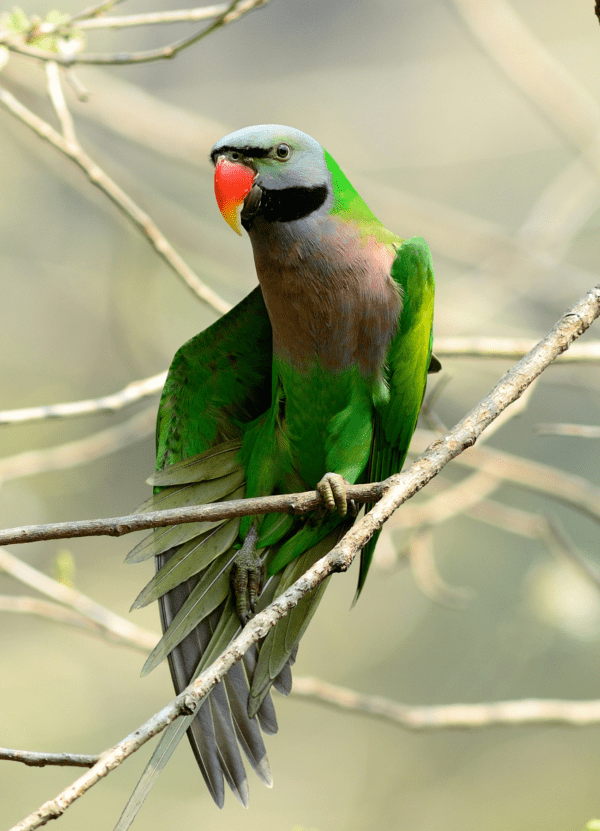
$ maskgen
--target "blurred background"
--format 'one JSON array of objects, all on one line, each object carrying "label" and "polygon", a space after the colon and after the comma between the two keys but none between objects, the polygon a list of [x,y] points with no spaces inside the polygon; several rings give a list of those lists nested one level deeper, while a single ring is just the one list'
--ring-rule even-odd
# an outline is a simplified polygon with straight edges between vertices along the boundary
[{"label": "blurred background", "polygon": [[[149,214],[202,280],[233,304],[256,285],[249,241],[231,234],[214,203],[208,154],[213,142],[232,129],[263,122],[290,124],[314,136],[330,151],[384,225],[403,236],[424,235],[432,249],[437,277],[436,338],[484,336],[537,339],[598,280],[600,164],[600,30],[591,0],[513,0],[510,6],[498,0],[274,0],[167,61],[117,67],[78,67],[76,75],[91,94],[86,104],[65,91],[84,150]],[[496,480],[473,480],[468,511],[457,486],[478,474],[458,460],[389,523],[361,601],[350,611],[357,571],[335,576],[300,648],[295,672],[410,704],[427,705],[536,697],[577,699],[600,698],[600,594],[578,563],[578,556],[600,569],[598,519],[559,502],[565,473],[582,477],[596,501],[600,484],[597,438],[538,433],[539,423],[599,424],[599,365],[570,363],[549,367],[518,414],[490,436],[485,448],[530,462],[545,463],[546,494],[502,479],[507,457],[496,456]],[[277,695],[280,733],[266,741],[276,786],[269,791],[251,777],[251,808],[245,813],[229,793],[223,812],[212,804],[186,742],[180,744],[133,827],[262,831],[435,831],[578,830],[600,813],[600,727],[501,727],[414,734],[380,721]],[[156,255],[144,238],[77,167],[3,109],[0,113],[1,410],[99,397],[166,369],[177,347],[216,318]],[[94,753],[111,746],[171,699],[171,685],[166,666],[140,680],[143,654],[41,618],[0,612],[0,744],[21,749]],[[150,494],[145,480],[154,468],[152,422],[156,398],[116,414],[3,426],[0,431],[0,525],[6,526],[128,514]],[[11,553],[54,578],[59,572],[80,590],[123,616],[153,571],[150,563],[127,567],[122,561],[141,535],[15,545]],[[446,357],[434,408],[438,422],[451,426],[491,388],[511,360]],[[58,822],[63,829],[112,829],[152,749],[148,746],[74,804]],[[76,778],[73,768],[31,768],[4,761],[0,777],[0,820],[10,827]],[[72,468],[33,473],[33,458],[14,455],[65,444],[127,422],[143,414],[108,443],[114,451]],[[88,32],[88,51],[137,51],[171,43],[200,23]],[[56,126],[41,63],[12,54],[0,82],[26,105]],[[116,14],[180,8],[177,0],[129,0]],[[158,612],[154,606],[131,615],[133,622],[158,632]],[[0,595],[32,593],[9,576],[0,575]],[[44,16],[49,10],[24,0],[24,12]],[[445,514],[430,501],[446,496]],[[423,448],[429,437],[421,432],[414,445]],[[80,10],[67,0],[62,13]]]}]

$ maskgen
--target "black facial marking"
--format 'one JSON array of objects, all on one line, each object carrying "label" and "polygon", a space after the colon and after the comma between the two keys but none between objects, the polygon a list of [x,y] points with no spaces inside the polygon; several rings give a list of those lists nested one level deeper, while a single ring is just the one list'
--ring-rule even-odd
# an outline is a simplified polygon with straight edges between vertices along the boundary
[{"label": "black facial marking", "polygon": [[326,201],[328,194],[327,184],[313,187],[293,187],[280,190],[263,190],[258,215],[262,216],[267,222],[289,222],[304,218],[320,208]]}]

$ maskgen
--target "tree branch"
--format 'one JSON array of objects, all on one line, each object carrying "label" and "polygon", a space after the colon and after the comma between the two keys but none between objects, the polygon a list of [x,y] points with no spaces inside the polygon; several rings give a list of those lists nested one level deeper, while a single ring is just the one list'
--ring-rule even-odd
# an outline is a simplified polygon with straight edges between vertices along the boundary
[{"label": "tree branch", "polygon": [[46,472],[70,468],[96,460],[141,440],[152,434],[155,428],[156,416],[156,408],[152,406],[135,415],[123,423],[92,434],[83,438],[52,447],[24,452],[0,459],[0,483]]},{"label": "tree branch", "polygon": [[[529,339],[521,339],[478,337],[443,337],[435,339],[434,348],[435,354],[441,358],[476,358],[499,359],[512,359],[517,360],[529,352],[535,345],[536,341]],[[583,344],[576,344],[565,353],[557,357],[560,363],[600,363],[600,341],[593,341]]]},{"label": "tree branch", "polygon": [[196,22],[216,17],[226,12],[228,7],[225,3],[220,5],[161,12],[153,12],[113,17],[100,16],[83,19],[77,23],[77,29],[84,30],[111,28],[115,29],[141,25],[187,22]]},{"label": "tree branch", "polygon": [[[348,497],[360,502],[373,502],[382,495],[386,495],[365,518],[377,516],[389,493],[397,493],[398,482],[408,485],[393,510],[419,490],[451,460],[473,445],[486,427],[493,422],[504,409],[517,399],[557,356],[588,328],[600,313],[600,285],[592,289],[560,319],[547,336],[503,376],[491,392],[450,431],[440,438],[436,438],[424,454],[402,473],[394,475],[382,483],[349,486]],[[4,545],[42,540],[101,535],[119,536],[137,530],[192,521],[211,520],[278,512],[303,513],[321,504],[321,498],[317,491],[300,494],[287,494],[131,515],[123,517],[20,527],[0,532],[0,544]],[[595,493],[582,493],[584,509],[595,518],[600,517]],[[465,463],[485,469],[481,457],[501,455],[483,448],[472,453]],[[576,489],[580,477],[564,477]],[[543,478],[545,466],[530,464],[531,469],[541,468]],[[536,483],[543,491],[544,481]]]},{"label": "tree branch", "polygon": [[378,718],[403,728],[414,731],[425,731],[445,729],[485,728],[500,725],[518,726],[531,724],[585,726],[600,723],[600,700],[577,701],[530,699],[472,704],[460,704],[418,707],[402,704],[383,697],[366,695],[352,690],[336,686],[315,678],[301,677],[294,679],[293,695],[298,698],[331,706],[337,709],[360,713]]},{"label": "tree branch", "polygon": [[[64,137],[41,118],[27,108],[6,90],[0,86],[0,104],[39,136],[61,152],[83,171],[94,186],[98,187],[145,236],[157,253],[198,297],[222,315],[232,307],[215,292],[202,282],[179,255],[147,214],[87,155],[78,143]],[[55,53],[50,53],[57,64],[61,62]]]},{"label": "tree branch", "polygon": [[0,761],[14,761],[21,762],[28,766],[43,767],[48,765],[57,766],[91,767],[96,764],[100,757],[99,755],[90,755],[59,753],[46,753],[0,748]]},{"label": "tree branch", "polygon": [[[132,382],[120,391],[104,396],[92,399],[34,407],[0,411],[0,425],[19,424],[36,421],[77,417],[94,414],[116,412],[146,397],[158,394],[162,389],[167,375],[166,371],[144,379]],[[456,338],[442,337],[435,340],[435,354],[442,358],[520,359],[535,346],[536,341],[528,339],[490,338]],[[600,341],[583,344],[574,344],[567,352],[557,356],[557,363],[600,363]]]},{"label": "tree branch", "polygon": [[187,37],[163,47],[151,50],[130,53],[122,52],[117,53],[79,54],[62,55],[27,45],[21,39],[18,43],[13,39],[8,39],[3,43],[9,50],[43,61],[54,61],[64,66],[72,66],[76,64],[122,65],[143,63],[172,58],[185,48],[193,45],[223,26],[236,21],[244,15],[266,4],[270,0],[234,0],[225,7],[225,11],[221,14],[211,23],[199,31]]},{"label": "tree branch", "polygon": [[150,377],[132,382],[123,389],[115,393],[93,399],[11,410],[0,411],[0,425],[19,424],[36,421],[70,418],[102,413],[113,413],[131,405],[146,397],[158,394],[164,385],[167,375],[166,371]]},{"label": "tree branch", "polygon": [[[462,455],[456,462],[462,466],[476,469],[513,485],[547,496],[578,511],[596,522],[600,522],[600,489],[582,477],[574,474],[567,473],[551,466],[499,450],[481,446],[473,449],[471,453]],[[418,428],[413,437],[411,447],[414,452],[422,452],[437,434]]]},{"label": "tree branch", "polygon": [[5,550],[0,549],[0,571],[5,573],[74,611],[79,615],[89,621],[110,639],[130,646],[144,652],[153,649],[157,641],[157,636],[153,633],[143,629],[92,600],[80,592],[53,579],[23,562]]}]

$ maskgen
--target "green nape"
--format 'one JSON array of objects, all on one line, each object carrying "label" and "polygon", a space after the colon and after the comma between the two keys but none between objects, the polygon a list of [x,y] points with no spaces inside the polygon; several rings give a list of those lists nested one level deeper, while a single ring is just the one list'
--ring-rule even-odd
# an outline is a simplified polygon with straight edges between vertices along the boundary
[{"label": "green nape", "polygon": [[331,214],[339,217],[345,221],[350,221],[357,223],[361,236],[365,237],[370,236],[376,237],[380,242],[398,245],[402,242],[401,238],[386,229],[373,213],[352,185],[337,163],[325,149],[324,152],[325,161],[332,178],[332,184],[334,196]]}]

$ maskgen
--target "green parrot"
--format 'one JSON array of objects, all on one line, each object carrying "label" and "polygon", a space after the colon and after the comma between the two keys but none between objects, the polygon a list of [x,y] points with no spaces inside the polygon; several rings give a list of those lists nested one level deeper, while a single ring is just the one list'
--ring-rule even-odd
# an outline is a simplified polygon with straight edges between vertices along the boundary
[{"label": "green parrot", "polygon": [[[128,555],[129,562],[155,556],[158,571],[133,604],[136,608],[158,599],[164,635],[144,666],[144,675],[167,657],[177,692],[218,656],[253,613],[261,610],[334,546],[355,520],[356,508],[346,497],[346,485],[381,480],[401,470],[422,404],[428,371],[438,371],[439,363],[432,353],[434,281],[428,247],[420,237],[404,240],[383,228],[332,158],[313,138],[297,130],[277,124],[245,128],[223,138],[211,149],[217,201],[224,218],[239,234],[245,228],[252,244],[259,286],[222,318],[182,346],[173,360],[160,402],[157,427],[157,471],[151,479],[155,493],[141,511],[317,489],[323,497],[323,508],[301,517],[283,514],[187,524],[155,530]],[[196,715],[170,726],[152,760],[150,779],[163,764],[186,728],[193,751],[214,802],[224,805],[225,782],[245,806],[249,800],[242,753],[267,786],[272,781],[262,736],[278,730],[270,689],[288,694],[298,644],[325,590],[324,582],[275,626],[257,647],[249,651],[205,700]],[[362,550],[357,593],[363,589],[376,542],[375,538]]]}]

